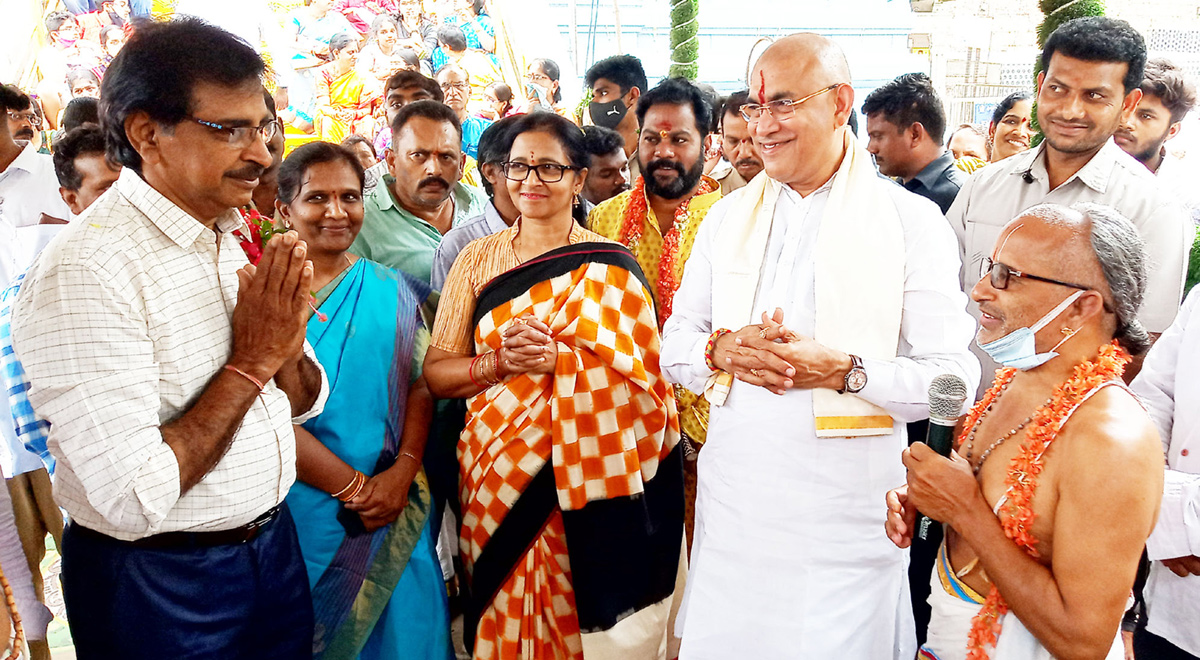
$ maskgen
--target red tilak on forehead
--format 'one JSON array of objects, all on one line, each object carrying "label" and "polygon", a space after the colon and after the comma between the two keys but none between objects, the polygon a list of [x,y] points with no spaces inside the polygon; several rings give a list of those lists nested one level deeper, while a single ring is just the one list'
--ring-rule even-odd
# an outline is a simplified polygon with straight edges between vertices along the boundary
[{"label": "red tilak on forehead", "polygon": [[759,96],[759,104],[766,104],[765,87],[765,72],[760,70],[760,84],[758,96]]}]

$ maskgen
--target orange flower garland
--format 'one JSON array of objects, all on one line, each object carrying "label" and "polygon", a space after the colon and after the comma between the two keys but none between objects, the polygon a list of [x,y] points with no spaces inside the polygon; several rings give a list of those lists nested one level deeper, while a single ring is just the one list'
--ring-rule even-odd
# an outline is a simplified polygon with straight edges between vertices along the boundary
[{"label": "orange flower garland", "polygon": [[[998,513],[1006,536],[1025,549],[1030,556],[1037,557],[1036,540],[1031,531],[1036,517],[1032,504],[1040,475],[1044,467],[1043,458],[1068,416],[1090,392],[1103,384],[1120,378],[1131,356],[1115,341],[1101,347],[1097,358],[1077,365],[1071,378],[1056,388],[1049,403],[1036,411],[1025,433],[1025,440],[1010,464],[1005,483],[1009,498]],[[993,584],[979,613],[974,617],[968,639],[968,660],[988,660],[988,649],[995,646],[1002,627],[1002,618],[1008,611],[1007,603]],[[1016,368],[999,369],[993,385],[968,414],[959,441],[959,446],[978,423],[980,417],[1014,376]]]},{"label": "orange flower garland", "polygon": [[[659,262],[658,279],[656,285],[660,328],[671,314],[674,296],[680,284],[678,263],[682,240],[690,218],[688,212],[691,200],[696,196],[706,194],[714,190],[708,180],[702,178],[699,186],[692,196],[676,209],[671,229],[663,236],[662,253]],[[645,222],[648,216],[648,199],[646,194],[644,177],[639,176],[631,192],[631,196],[625,211],[621,233],[621,242],[636,255],[638,246],[643,234]]]}]

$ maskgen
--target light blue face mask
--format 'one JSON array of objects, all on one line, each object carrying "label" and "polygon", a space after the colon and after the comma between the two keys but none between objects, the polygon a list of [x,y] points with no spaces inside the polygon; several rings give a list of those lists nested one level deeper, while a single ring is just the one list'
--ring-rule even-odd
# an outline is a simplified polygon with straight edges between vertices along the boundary
[{"label": "light blue face mask", "polygon": [[1020,328],[986,344],[976,342],[994,361],[1006,367],[1011,367],[1026,371],[1040,366],[1059,355],[1054,351],[1072,337],[1074,333],[1068,334],[1047,353],[1036,353],[1035,334],[1056,318],[1071,304],[1086,291],[1079,290],[1065,299],[1032,326]]}]

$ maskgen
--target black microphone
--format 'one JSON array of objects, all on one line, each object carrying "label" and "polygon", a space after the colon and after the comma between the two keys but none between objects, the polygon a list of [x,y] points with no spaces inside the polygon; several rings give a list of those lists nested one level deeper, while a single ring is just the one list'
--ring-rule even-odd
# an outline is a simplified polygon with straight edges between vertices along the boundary
[{"label": "black microphone", "polygon": [[[941,456],[949,457],[953,444],[955,427],[968,394],[966,384],[960,377],[950,374],[943,374],[934,378],[928,390],[929,400],[929,421],[926,444]],[[918,517],[917,534],[920,539],[927,540],[929,529],[933,520],[922,514]]]},{"label": "black microphone", "polygon": [[1035,179],[1032,174],[1030,170],[1023,171],[1022,177],[1023,181],[1027,184],[1031,184],[1035,182]]}]

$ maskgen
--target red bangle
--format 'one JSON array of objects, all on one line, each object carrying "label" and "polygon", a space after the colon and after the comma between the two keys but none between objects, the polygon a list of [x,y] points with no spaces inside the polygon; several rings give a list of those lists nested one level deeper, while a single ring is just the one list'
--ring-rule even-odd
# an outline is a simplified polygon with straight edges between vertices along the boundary
[{"label": "red bangle", "polygon": [[231,365],[225,364],[224,369],[235,373],[245,378],[257,386],[261,394],[265,389],[265,384],[263,383],[253,376]]},{"label": "red bangle", "polygon": [[474,374],[476,364],[478,363],[480,359],[486,355],[486,353],[476,356],[472,361],[469,368],[469,377],[472,383],[477,387],[483,389],[487,389],[485,386],[477,381]]},{"label": "red bangle", "polygon": [[711,334],[706,344],[705,351],[705,361],[708,368],[713,371],[721,371],[722,369],[716,365],[713,359],[717,342],[722,336],[731,332],[729,329],[718,329]]}]

